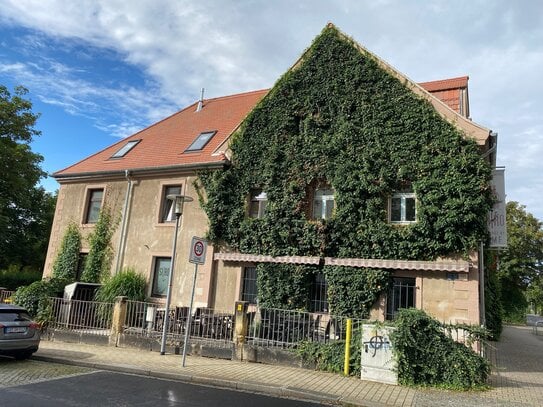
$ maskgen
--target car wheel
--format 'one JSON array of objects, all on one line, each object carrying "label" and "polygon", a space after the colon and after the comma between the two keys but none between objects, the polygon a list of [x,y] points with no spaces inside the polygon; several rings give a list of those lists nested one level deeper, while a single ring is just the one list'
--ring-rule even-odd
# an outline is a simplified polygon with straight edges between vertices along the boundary
[{"label": "car wheel", "polygon": [[15,354],[15,359],[18,360],[24,360],[29,358],[32,354],[32,352],[25,351],[23,352],[19,352]]}]

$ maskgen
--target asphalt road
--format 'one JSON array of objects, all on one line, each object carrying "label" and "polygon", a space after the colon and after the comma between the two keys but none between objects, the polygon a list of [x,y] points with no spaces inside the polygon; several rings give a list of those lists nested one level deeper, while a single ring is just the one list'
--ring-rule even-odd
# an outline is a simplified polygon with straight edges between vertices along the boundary
[{"label": "asphalt road", "polygon": [[0,358],[0,405],[5,406],[30,407],[95,406],[169,406],[173,407],[184,406],[224,407],[233,406],[239,407],[248,406],[270,407],[279,405],[283,407],[306,406],[316,406],[316,404],[294,400],[274,398],[267,396],[183,383],[172,381],[120,373],[101,371],[85,368],[29,360],[20,362]]}]

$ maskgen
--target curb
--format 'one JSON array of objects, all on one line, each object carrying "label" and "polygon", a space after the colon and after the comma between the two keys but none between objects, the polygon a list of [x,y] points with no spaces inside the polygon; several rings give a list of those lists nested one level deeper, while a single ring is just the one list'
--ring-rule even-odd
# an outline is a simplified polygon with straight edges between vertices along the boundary
[{"label": "curb", "polygon": [[326,405],[335,405],[364,406],[350,401],[343,400],[339,397],[330,395],[325,393],[319,393],[309,392],[303,389],[269,385],[263,384],[256,382],[243,382],[224,379],[218,379],[213,377],[188,375],[180,373],[163,372],[139,368],[132,365],[124,365],[108,364],[79,361],[52,356],[37,355],[33,355],[31,359],[46,362],[78,366],[108,371],[131,374],[175,381],[186,383],[215,387],[224,389],[255,393],[276,397],[286,398],[319,403]]}]

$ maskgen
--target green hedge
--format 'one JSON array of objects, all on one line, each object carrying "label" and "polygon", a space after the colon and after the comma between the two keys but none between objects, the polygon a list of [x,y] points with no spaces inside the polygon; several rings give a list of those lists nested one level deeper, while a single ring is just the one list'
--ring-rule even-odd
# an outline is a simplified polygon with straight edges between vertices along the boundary
[{"label": "green hedge", "polygon": [[494,251],[486,251],[485,256],[485,312],[486,326],[490,334],[490,339],[495,341],[499,340],[503,327],[503,311],[501,295],[501,288],[497,272],[497,268],[498,254]]},{"label": "green hedge", "polygon": [[[314,364],[317,370],[327,371],[334,373],[343,373],[344,369],[345,353],[345,340],[339,340],[326,343],[313,342],[309,341],[303,342],[293,351],[307,364]],[[359,377],[361,373],[361,362],[362,330],[361,325],[357,328],[353,329],[352,333],[349,365],[349,375]]]},{"label": "green hedge", "polygon": [[10,265],[6,270],[0,270],[0,287],[4,287],[8,290],[15,290],[19,287],[28,285],[42,278],[42,272],[34,269],[30,267],[22,267],[19,265]]},{"label": "green hedge", "polygon": [[401,309],[395,321],[396,328],[390,336],[397,361],[398,377],[399,383],[405,385],[426,385],[444,387],[456,389],[466,389],[482,387],[486,385],[486,381],[490,372],[490,366],[487,360],[477,354],[473,350],[462,344],[456,342],[444,332],[447,327],[430,317],[423,311],[415,309]]},{"label": "green hedge", "polygon": [[119,273],[103,280],[101,285],[95,295],[96,302],[97,301],[108,303],[113,303],[118,296],[126,296],[129,300],[138,301],[144,301],[146,296],[146,281],[145,277],[131,268],[125,268]]},{"label": "green hedge", "polygon": [[19,305],[27,309],[31,316],[33,316],[38,322],[45,323],[47,322],[50,316],[50,311],[51,304],[50,297],[57,297],[61,296],[65,286],[71,282],[70,280],[54,278],[37,281],[27,286],[19,288],[14,295],[14,302]]}]

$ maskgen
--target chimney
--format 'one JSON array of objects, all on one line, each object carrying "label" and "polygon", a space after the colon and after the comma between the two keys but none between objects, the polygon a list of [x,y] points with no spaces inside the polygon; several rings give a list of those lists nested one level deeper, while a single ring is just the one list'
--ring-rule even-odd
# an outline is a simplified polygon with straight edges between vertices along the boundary
[{"label": "chimney", "polygon": [[201,91],[201,96],[197,106],[196,111],[197,112],[201,111],[203,107],[204,93],[205,88],[202,88]]}]

